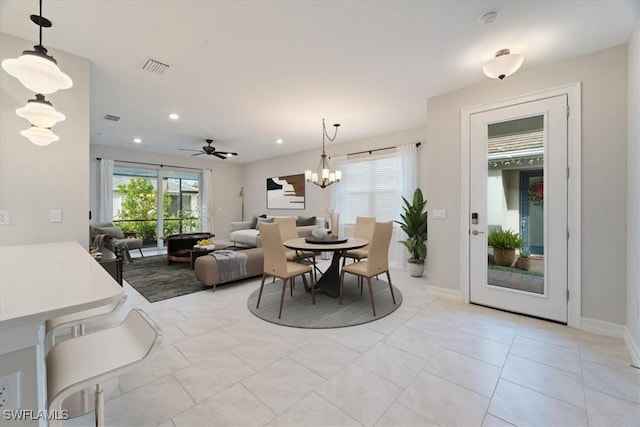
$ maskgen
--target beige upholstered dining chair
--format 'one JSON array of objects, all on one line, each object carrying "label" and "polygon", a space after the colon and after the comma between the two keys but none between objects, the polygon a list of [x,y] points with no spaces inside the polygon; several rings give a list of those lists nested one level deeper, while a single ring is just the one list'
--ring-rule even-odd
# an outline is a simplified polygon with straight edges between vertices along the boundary
[{"label": "beige upholstered dining chair", "polygon": [[396,303],[389,271],[388,260],[388,253],[393,227],[393,222],[378,222],[374,224],[373,235],[370,241],[368,257],[366,261],[352,263],[342,268],[340,279],[339,303],[342,303],[344,280],[345,273],[350,273],[367,279],[371,303],[374,317],[376,316],[374,299],[372,289],[372,283],[371,279],[379,274],[386,273],[392,298],[394,304]]},{"label": "beige upholstered dining chair", "polygon": [[[292,217],[276,217],[273,222],[280,224],[280,234],[283,242],[288,240],[295,239],[299,237],[296,225],[296,219]],[[285,248],[285,252],[287,261],[294,262],[298,262],[301,260],[306,259],[313,263],[314,269],[314,274],[315,276],[316,255],[314,252],[308,251],[298,251]]]},{"label": "beige upholstered dining chair", "polygon": [[[281,318],[284,297],[287,281],[292,280],[296,277],[309,273],[311,283],[312,297],[313,304],[315,304],[315,284],[312,267],[287,261],[285,249],[281,235],[279,223],[260,223],[259,227],[264,253],[264,269],[259,293],[256,308],[259,308],[266,277],[271,276],[283,280],[278,319]],[[293,295],[293,283],[291,283],[291,295]]]},{"label": "beige upholstered dining chair", "polygon": [[[358,216],[356,219],[355,228],[353,237],[360,238],[371,241],[372,236],[375,223],[375,217],[362,217]],[[343,256],[343,268],[347,258],[352,258],[354,262],[359,261],[368,257],[369,249],[369,245],[365,246],[366,247],[348,251]]]}]

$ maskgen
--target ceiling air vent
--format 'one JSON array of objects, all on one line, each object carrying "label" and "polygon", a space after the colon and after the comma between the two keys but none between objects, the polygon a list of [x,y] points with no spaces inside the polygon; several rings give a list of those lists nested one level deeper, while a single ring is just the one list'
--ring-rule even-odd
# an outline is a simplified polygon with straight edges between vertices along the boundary
[{"label": "ceiling air vent", "polygon": [[109,114],[105,114],[103,117],[103,119],[110,121],[117,122],[121,119],[119,118],[121,117],[113,115]]},{"label": "ceiling air vent", "polygon": [[161,62],[153,59],[149,58],[142,67],[143,70],[148,71],[155,74],[162,75],[170,68],[170,65]]}]

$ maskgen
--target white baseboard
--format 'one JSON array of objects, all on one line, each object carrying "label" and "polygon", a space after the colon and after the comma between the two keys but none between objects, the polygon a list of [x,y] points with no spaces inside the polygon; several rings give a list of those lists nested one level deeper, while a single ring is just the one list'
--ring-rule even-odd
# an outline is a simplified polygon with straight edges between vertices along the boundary
[{"label": "white baseboard", "polygon": [[640,366],[640,343],[636,342],[635,341],[629,332],[628,328],[625,328],[624,340],[629,354],[631,358],[632,362],[635,366]]},{"label": "white baseboard", "polygon": [[623,325],[613,323],[590,318],[581,317],[580,329],[589,332],[597,334],[621,339],[625,337],[625,326]]},{"label": "white baseboard", "polygon": [[428,292],[434,296],[447,299],[458,301],[462,301],[462,293],[458,290],[449,289],[430,285],[426,285]]}]

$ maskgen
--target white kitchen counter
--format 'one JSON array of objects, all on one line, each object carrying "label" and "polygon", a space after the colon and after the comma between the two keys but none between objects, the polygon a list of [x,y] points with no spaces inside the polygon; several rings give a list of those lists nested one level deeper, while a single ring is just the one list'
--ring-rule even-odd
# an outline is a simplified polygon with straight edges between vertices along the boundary
[{"label": "white kitchen counter", "polygon": [[44,322],[49,319],[101,306],[117,301],[124,290],[78,242],[58,242],[41,244],[0,247],[0,377],[20,370],[20,409],[42,410],[46,408],[46,383],[44,351]]}]

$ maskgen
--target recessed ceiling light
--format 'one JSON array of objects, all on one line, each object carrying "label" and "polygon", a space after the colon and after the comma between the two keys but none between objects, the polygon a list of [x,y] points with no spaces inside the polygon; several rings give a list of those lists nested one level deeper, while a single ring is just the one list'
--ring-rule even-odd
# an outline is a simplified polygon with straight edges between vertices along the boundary
[{"label": "recessed ceiling light", "polygon": [[173,120],[177,120],[179,119],[179,115],[175,113],[171,113],[170,115],[169,113],[169,118]]},{"label": "recessed ceiling light", "polygon": [[276,139],[276,143],[278,144],[282,144],[283,142],[283,140],[281,139]]},{"label": "recessed ceiling light", "polygon": [[140,143],[142,142],[141,138],[134,138],[133,141],[135,143]]}]

